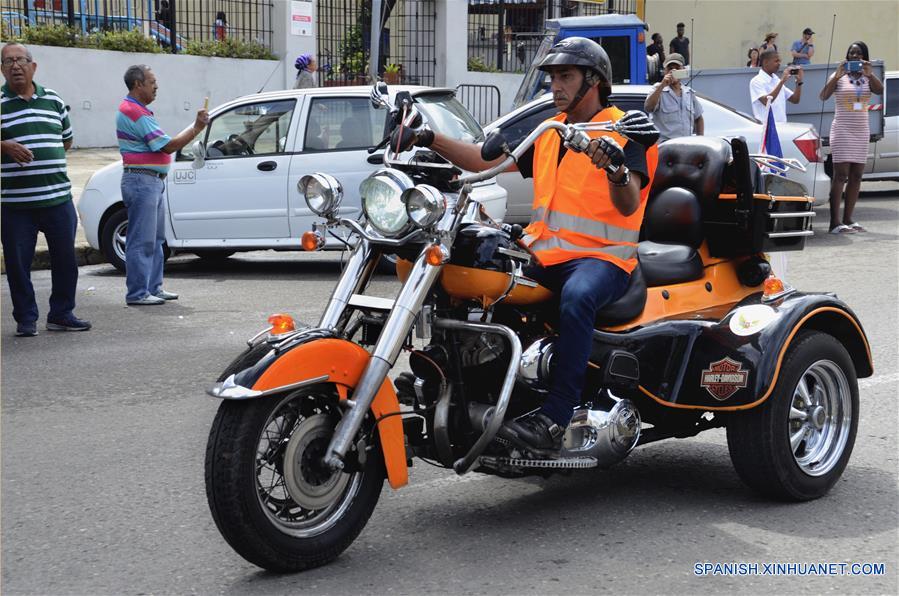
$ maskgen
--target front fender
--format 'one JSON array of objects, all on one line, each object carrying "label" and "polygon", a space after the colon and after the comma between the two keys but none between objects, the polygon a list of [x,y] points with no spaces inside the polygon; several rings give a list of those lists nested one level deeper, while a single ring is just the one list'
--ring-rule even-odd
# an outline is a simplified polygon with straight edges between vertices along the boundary
[{"label": "front fender", "polygon": [[[279,353],[273,349],[253,366],[235,375],[234,382],[258,396],[289,390],[304,383],[331,383],[335,385],[341,400],[347,399],[350,391],[355,387],[370,358],[370,354],[360,346],[345,340],[333,338],[318,338]],[[395,489],[408,484],[408,472],[402,421],[400,416],[390,416],[377,423],[389,484]],[[385,379],[371,406],[372,412],[376,419],[401,411],[391,379]]]},{"label": "front fender", "polygon": [[[617,342],[636,355],[640,363],[639,393],[667,407],[711,411],[731,411],[749,409],[764,403],[776,385],[785,354],[797,333],[804,329],[813,329],[832,335],[847,348],[859,378],[874,374],[869,344],[859,320],[844,302],[829,294],[805,294],[796,292],[776,302],[761,303],[761,293],[750,296],[724,312],[702,311],[687,313],[681,318],[664,320],[629,333],[617,334]],[[744,320],[738,319],[743,313],[756,313],[763,315],[758,319],[752,314]]]}]

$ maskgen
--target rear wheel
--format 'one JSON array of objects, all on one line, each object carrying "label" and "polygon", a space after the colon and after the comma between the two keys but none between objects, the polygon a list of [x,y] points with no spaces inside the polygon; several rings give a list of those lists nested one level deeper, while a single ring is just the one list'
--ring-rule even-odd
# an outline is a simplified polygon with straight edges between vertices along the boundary
[{"label": "rear wheel", "polygon": [[797,335],[786,354],[775,389],[762,406],[744,413],[736,413],[727,425],[727,440],[732,461],[741,479],[754,490],[778,499],[798,501],[809,500],[823,496],[841,476],[853,449],[858,423],[858,391],[856,373],[848,352],[834,337],[820,332],[804,331]]},{"label": "rear wheel", "polygon": [[385,474],[379,448],[368,451],[365,463],[350,471],[334,471],[322,465],[322,459],[340,416],[336,396],[329,386],[314,386],[284,396],[244,401],[224,401],[211,428],[206,455],[206,486],[208,503],[216,524],[226,541],[245,559],[265,569],[282,572],[298,571],[329,563],[349,546],[366,524],[379,498]]}]

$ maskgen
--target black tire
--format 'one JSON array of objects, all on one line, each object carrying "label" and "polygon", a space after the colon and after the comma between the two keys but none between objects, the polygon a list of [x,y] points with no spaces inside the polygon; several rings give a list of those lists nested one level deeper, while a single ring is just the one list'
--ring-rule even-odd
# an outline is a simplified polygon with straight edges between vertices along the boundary
[{"label": "black tire", "polygon": [[222,263],[237,251],[232,250],[208,249],[206,250],[200,250],[194,251],[195,255],[204,261],[213,264]]},{"label": "black tire", "polygon": [[[127,230],[127,210],[123,207],[111,215],[105,223],[101,231],[100,240],[101,249],[108,262],[121,272],[126,272],[125,253],[125,237]],[[164,259],[168,260],[173,253],[167,244],[163,244]]]},{"label": "black tire", "polygon": [[121,272],[125,272],[125,267],[124,240],[127,227],[127,210],[123,208],[112,214],[105,223],[101,232],[100,245],[103,252],[108,262]]},{"label": "black tire", "polygon": [[[843,345],[830,335],[815,331],[801,331],[794,339],[787,351],[775,389],[763,405],[746,412],[735,412],[727,425],[727,438],[731,459],[740,478],[752,489],[764,495],[786,501],[804,501],[819,498],[828,492],[844,471],[852,452],[857,431],[859,405],[856,373],[851,358]],[[791,445],[791,437],[797,440]]]},{"label": "black tire", "polygon": [[[376,445],[369,451],[365,463],[352,473],[331,474],[319,465],[320,457],[330,438],[338,414],[336,395],[330,386],[318,385],[286,395],[243,401],[226,401],[222,403],[211,429],[206,452],[205,475],[208,503],[217,527],[230,546],[250,563],[274,572],[295,572],[323,565],[333,560],[346,549],[364,528],[379,498],[385,475],[380,448]],[[300,506],[286,487],[301,485],[311,488],[304,493],[304,487],[294,489],[314,505]],[[289,470],[297,470],[299,480],[290,480]],[[330,500],[319,509],[314,507],[322,498]]]}]

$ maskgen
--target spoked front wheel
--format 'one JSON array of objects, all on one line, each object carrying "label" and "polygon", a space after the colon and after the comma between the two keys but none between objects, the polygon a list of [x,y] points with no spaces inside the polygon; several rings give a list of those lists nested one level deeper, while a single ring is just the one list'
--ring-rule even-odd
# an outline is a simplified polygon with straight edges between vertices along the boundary
[{"label": "spoked front wheel", "polygon": [[727,426],[727,437],[731,458],[736,470],[743,481],[758,492],[780,499],[800,501],[818,498],[830,489],[845,469],[853,448],[857,430],[859,401],[856,374],[850,357],[844,346],[831,336],[820,332],[804,331],[798,334],[786,354],[777,384],[767,402],[752,411],[735,413]]},{"label": "spoked front wheel", "polygon": [[216,524],[226,541],[245,559],[265,569],[282,572],[299,571],[328,563],[348,547],[365,526],[378,500],[385,475],[380,449],[369,450],[365,462],[352,471],[334,471],[323,465],[322,459],[340,416],[336,394],[327,386],[315,386],[284,396],[242,401],[225,401],[221,405],[210,432],[206,456],[206,487],[209,506]]}]

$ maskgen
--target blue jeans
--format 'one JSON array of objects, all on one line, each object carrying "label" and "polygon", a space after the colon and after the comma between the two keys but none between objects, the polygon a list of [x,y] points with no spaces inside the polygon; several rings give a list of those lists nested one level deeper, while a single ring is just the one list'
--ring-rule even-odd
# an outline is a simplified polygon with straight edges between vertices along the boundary
[{"label": "blue jeans", "polygon": [[556,265],[529,270],[528,274],[558,295],[560,300],[559,327],[559,336],[554,345],[552,382],[549,394],[541,409],[543,413],[564,428],[568,425],[573,414],[573,409],[580,404],[588,361],[591,351],[595,317],[597,310],[621,297],[629,284],[629,274],[619,267],[607,261],[593,258],[581,258]]},{"label": "blue jeans", "polygon": [[164,194],[165,184],[163,180],[149,174],[125,171],[122,175],[121,190],[123,201],[127,209],[128,221],[126,237],[126,301],[135,301],[158,293],[162,286],[164,258],[163,253],[163,244],[165,240],[165,205]]},{"label": "blue jeans", "polygon": [[75,307],[75,299],[78,275],[74,246],[77,217],[72,200],[50,207],[17,209],[2,205],[2,243],[7,276],[13,308],[13,317],[19,324],[31,324],[37,321],[39,313],[30,276],[31,266],[35,251],[38,231],[44,232],[50,254],[52,287],[49,305],[48,320],[63,321],[71,316]]}]

